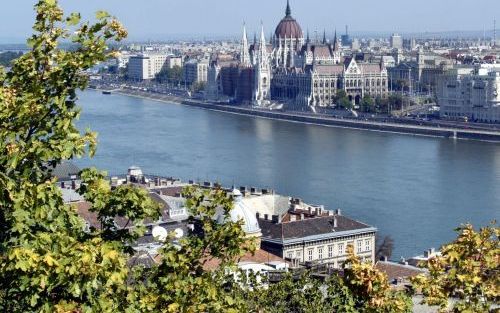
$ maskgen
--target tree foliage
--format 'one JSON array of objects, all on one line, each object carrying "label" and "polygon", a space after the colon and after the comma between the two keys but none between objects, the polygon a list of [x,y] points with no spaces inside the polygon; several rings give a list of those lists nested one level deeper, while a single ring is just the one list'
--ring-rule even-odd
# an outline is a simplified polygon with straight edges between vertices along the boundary
[{"label": "tree foliage", "polygon": [[171,68],[165,67],[161,72],[156,75],[155,79],[160,82],[164,82],[177,83],[181,82],[183,77],[183,71],[182,67],[176,65]]},{"label": "tree foliage", "polygon": [[334,274],[323,280],[315,277],[309,272],[305,272],[298,277],[288,274],[284,276],[282,280],[265,288],[245,289],[241,292],[246,293],[246,312],[307,313],[311,312],[320,313],[341,312],[345,313],[366,312],[395,313],[409,313],[412,309],[412,300],[406,293],[392,290],[386,275],[378,270],[370,263],[363,263],[354,253],[351,246],[348,251],[349,255],[348,259],[344,265],[344,275]]},{"label": "tree foliage", "polygon": [[375,101],[369,95],[365,95],[362,99],[360,104],[363,112],[372,112],[374,111]]},{"label": "tree foliage", "polygon": [[[412,280],[414,287],[420,289],[424,296],[424,302],[431,305],[438,305],[441,312],[488,312],[493,304],[499,305],[500,295],[500,245],[499,241],[500,229],[494,224],[476,231],[469,223],[456,229],[458,236],[455,241],[442,247],[440,256],[433,257],[423,266],[429,270],[429,275],[419,275]],[[456,299],[450,307],[450,300]]]},{"label": "tree foliage", "polygon": [[338,90],[335,99],[335,101],[337,105],[338,106],[345,109],[351,109],[353,108],[353,104],[352,103],[349,99],[345,91],[343,90]]},{"label": "tree foliage", "polygon": [[[154,220],[159,216],[158,207],[149,197],[147,191],[130,186],[122,186],[112,189],[104,174],[94,169],[86,169],[81,173],[82,187],[78,190],[91,205],[91,209],[98,217],[101,228],[86,230],[83,220],[78,216],[74,207],[65,204],[51,172],[60,161],[95,153],[97,135],[89,130],[81,135],[74,123],[80,113],[77,104],[77,91],[87,88],[86,70],[114,55],[107,45],[109,41],[122,39],[127,35],[121,24],[105,12],[97,12],[95,24],[80,22],[80,15],[75,13],[65,17],[56,0],[40,0],[35,7],[36,13],[35,33],[28,41],[31,51],[14,61],[10,72],[0,71],[0,208],[0,312],[103,312],[178,311],[193,312],[202,310],[221,311],[237,306],[236,297],[230,297],[222,285],[226,273],[221,271],[211,274],[203,270],[203,259],[215,257],[228,267],[235,257],[243,251],[251,250],[251,246],[243,245],[241,226],[232,222],[216,226],[210,217],[215,207],[222,208],[226,214],[232,205],[226,194],[221,191],[206,192],[201,194],[188,190],[188,204],[200,221],[203,237],[193,235],[176,245],[166,244],[162,251],[162,262],[151,272],[141,268],[128,269],[127,264],[132,252],[131,245],[143,232],[142,220],[149,218]],[[76,48],[69,50],[59,49],[62,40],[70,40]],[[116,217],[127,220],[127,226],[120,230],[114,221]]]}]

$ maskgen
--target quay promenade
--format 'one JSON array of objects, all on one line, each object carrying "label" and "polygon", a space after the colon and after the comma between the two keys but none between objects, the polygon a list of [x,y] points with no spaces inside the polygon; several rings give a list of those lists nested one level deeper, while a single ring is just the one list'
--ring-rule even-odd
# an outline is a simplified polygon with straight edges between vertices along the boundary
[{"label": "quay promenade", "polygon": [[331,127],[339,127],[364,130],[386,132],[424,136],[441,137],[455,139],[482,140],[480,141],[500,142],[500,131],[490,130],[443,127],[386,122],[345,118],[330,117],[322,115],[314,115],[309,113],[273,111],[248,107],[219,104],[198,100],[160,94],[145,91],[121,89],[113,91],[114,93],[169,103],[174,103],[206,109],[230,113],[287,121],[319,125]]}]

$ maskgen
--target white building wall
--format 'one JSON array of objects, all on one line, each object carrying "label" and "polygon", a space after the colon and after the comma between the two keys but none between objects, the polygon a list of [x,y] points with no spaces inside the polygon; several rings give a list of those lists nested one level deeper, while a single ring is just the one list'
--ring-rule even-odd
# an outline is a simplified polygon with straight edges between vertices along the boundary
[{"label": "white building wall", "polygon": [[354,253],[364,261],[374,264],[375,260],[375,233],[369,233],[360,235],[343,237],[312,242],[307,242],[300,244],[288,246],[283,249],[283,258],[297,260],[302,263],[305,262],[313,262],[323,264],[329,264],[335,268],[340,268],[347,258],[347,247],[351,244],[354,248]]},{"label": "white building wall", "polygon": [[442,118],[456,120],[466,118],[475,121],[493,123],[500,123],[500,65],[487,65],[476,69],[470,68],[460,68],[452,70],[440,77],[438,84],[437,96],[440,107],[440,114]]}]

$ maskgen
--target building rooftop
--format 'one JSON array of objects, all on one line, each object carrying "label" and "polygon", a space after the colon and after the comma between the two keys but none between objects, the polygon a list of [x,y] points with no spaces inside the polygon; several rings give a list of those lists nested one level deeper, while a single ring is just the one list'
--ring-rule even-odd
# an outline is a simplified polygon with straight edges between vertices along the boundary
[{"label": "building rooftop", "polygon": [[348,232],[375,232],[376,229],[368,225],[338,214],[334,214],[326,212],[318,216],[311,212],[298,210],[294,212],[289,212],[281,218],[274,216],[270,219],[263,218],[259,215],[259,223],[261,228],[263,240],[268,240],[282,242],[308,238],[329,236],[334,237],[337,235],[344,235]]}]

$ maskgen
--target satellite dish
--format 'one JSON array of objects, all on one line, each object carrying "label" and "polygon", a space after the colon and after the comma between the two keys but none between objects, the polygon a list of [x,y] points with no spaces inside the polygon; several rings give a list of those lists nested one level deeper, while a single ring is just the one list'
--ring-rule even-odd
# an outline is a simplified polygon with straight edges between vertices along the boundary
[{"label": "satellite dish", "polygon": [[168,233],[166,229],[160,226],[155,226],[152,231],[152,234],[155,239],[159,241],[163,242],[167,239],[168,235]]},{"label": "satellite dish", "polygon": [[178,228],[174,230],[174,234],[175,238],[179,239],[183,237],[184,235],[184,231],[180,228]]}]

